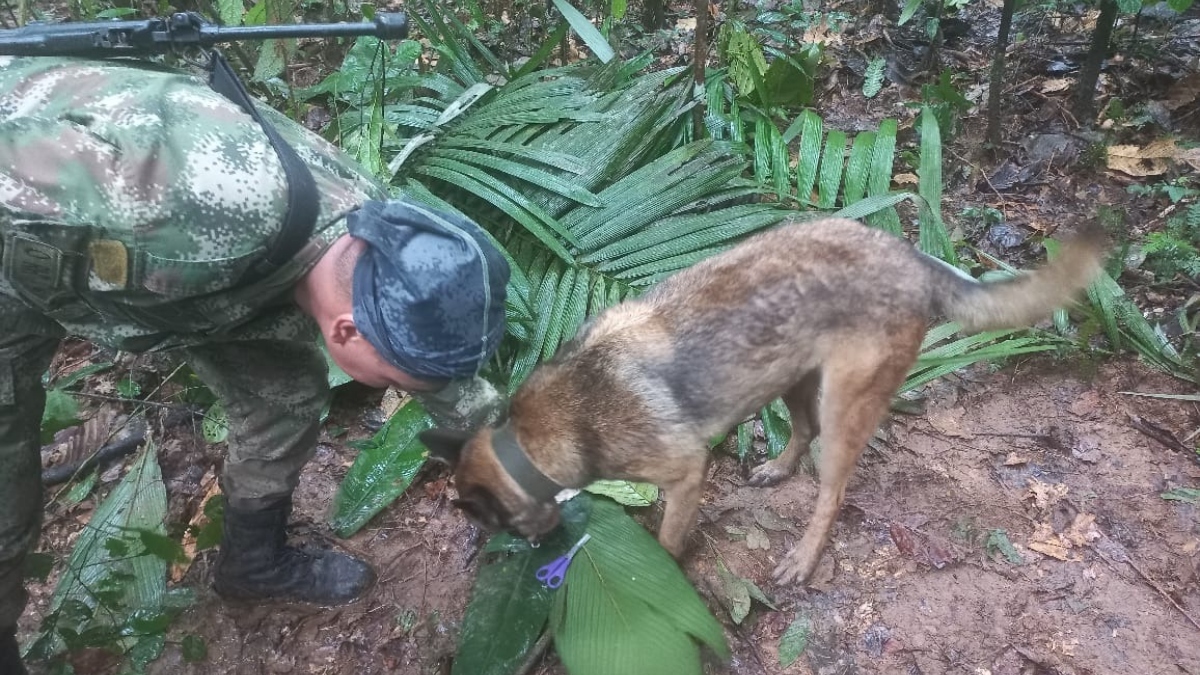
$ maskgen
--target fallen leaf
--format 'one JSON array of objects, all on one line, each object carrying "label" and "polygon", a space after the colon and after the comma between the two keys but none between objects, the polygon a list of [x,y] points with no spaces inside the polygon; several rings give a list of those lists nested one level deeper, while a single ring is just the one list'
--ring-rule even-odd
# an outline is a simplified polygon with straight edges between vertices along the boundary
[{"label": "fallen leaf", "polygon": [[1055,78],[1044,81],[1041,90],[1042,93],[1052,93],[1067,90],[1070,86],[1072,81],[1066,78]]},{"label": "fallen leaf", "polygon": [[1056,504],[1068,494],[1069,488],[1064,484],[1052,484],[1045,483],[1034,478],[1029,478],[1027,483],[1029,487],[1026,497],[1033,497],[1034,502],[1034,506],[1040,510],[1046,510]]},{"label": "fallen leaf", "polygon": [[1026,457],[1013,452],[1009,453],[1004,462],[1004,466],[1016,466],[1028,463],[1029,459]]},{"label": "fallen leaf", "polygon": [[697,20],[693,17],[685,17],[677,20],[676,25],[676,30],[683,31],[696,31]]},{"label": "fallen leaf", "polygon": [[1026,546],[1030,549],[1054,558],[1065,561],[1069,559],[1068,548],[1053,531],[1049,524],[1041,523],[1036,528]]},{"label": "fallen leaf", "polygon": [[915,174],[909,173],[902,173],[894,176],[893,181],[899,185],[919,185],[919,179]]},{"label": "fallen leaf", "polygon": [[889,534],[902,554],[926,564],[936,569],[941,569],[951,562],[957,561],[958,557],[949,546],[924,533],[912,529],[898,523],[889,524]]},{"label": "fallen leaf", "polygon": [[731,618],[735,624],[741,624],[748,614],[751,607],[751,600],[755,600],[772,609],[778,609],[775,605],[754,582],[739,576],[728,570],[721,560],[717,560],[717,571],[722,583],[722,595],[721,600],[729,612]]},{"label": "fallen leaf", "polygon": [[[188,572],[196,554],[197,544],[195,533],[199,531],[208,520],[202,508],[199,508],[190,520],[181,542],[182,546],[187,558],[187,562],[179,562],[172,565],[169,576],[170,580],[175,583],[180,582]],[[206,474],[201,478],[200,487],[206,491],[198,503],[202,505],[214,496],[220,493],[220,485],[211,467]]]},{"label": "fallen leaf", "polygon": [[766,530],[779,532],[782,531],[796,533],[797,529],[794,524],[776,514],[774,511],[766,508],[753,509],[753,515],[757,524]]},{"label": "fallen leaf", "polygon": [[1200,71],[1176,81],[1169,89],[1167,94],[1168,98],[1164,105],[1171,110],[1175,110],[1193,102],[1200,96]]},{"label": "fallen leaf", "polygon": [[798,614],[780,639],[778,653],[781,667],[786,668],[795,662],[803,653],[806,649],[811,631],[810,623],[806,615]]},{"label": "fallen leaf", "polygon": [[1143,147],[1132,145],[1116,145],[1108,147],[1107,156],[1107,164],[1108,168],[1138,177],[1160,175],[1166,172],[1170,167],[1170,160],[1175,158],[1178,153],[1173,140],[1160,140]]},{"label": "fallen leaf", "polygon": [[747,548],[751,550],[759,549],[766,550],[770,550],[770,543],[766,533],[761,529],[753,526],[747,531],[746,542]]}]

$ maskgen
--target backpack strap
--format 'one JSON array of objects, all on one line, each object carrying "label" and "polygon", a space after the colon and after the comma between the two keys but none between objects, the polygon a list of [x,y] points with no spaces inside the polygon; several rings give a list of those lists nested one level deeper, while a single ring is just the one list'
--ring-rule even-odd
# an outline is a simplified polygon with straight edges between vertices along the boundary
[{"label": "backpack strap", "polygon": [[258,111],[240,80],[220,51],[213,49],[211,53],[208,66],[210,87],[237,104],[259,123],[279,157],[287,182],[287,208],[280,233],[269,246],[266,256],[249,269],[242,281],[261,280],[279,269],[293,258],[311,237],[319,210],[319,200],[314,179],[308,167],[278,132]]}]

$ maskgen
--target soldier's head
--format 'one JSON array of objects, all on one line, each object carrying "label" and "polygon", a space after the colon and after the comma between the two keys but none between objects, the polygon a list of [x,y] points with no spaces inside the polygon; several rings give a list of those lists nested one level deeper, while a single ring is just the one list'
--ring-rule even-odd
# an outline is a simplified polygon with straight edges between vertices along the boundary
[{"label": "soldier's head", "polygon": [[352,241],[336,262],[335,275],[353,310],[335,317],[332,326],[322,327],[332,359],[354,379],[372,386],[394,385],[409,391],[433,391],[445,387],[450,381],[474,376],[495,351],[505,331],[505,294],[510,272],[506,259],[478,225],[459,215],[400,200],[369,201],[346,217]]}]

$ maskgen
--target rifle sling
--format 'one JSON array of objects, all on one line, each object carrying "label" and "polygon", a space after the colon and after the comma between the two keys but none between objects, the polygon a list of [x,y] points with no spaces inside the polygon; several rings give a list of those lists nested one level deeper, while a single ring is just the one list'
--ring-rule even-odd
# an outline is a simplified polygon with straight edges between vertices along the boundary
[{"label": "rifle sling", "polygon": [[287,181],[287,208],[280,233],[271,244],[265,257],[248,271],[245,281],[260,280],[281,268],[306,244],[314,229],[319,209],[319,200],[314,179],[308,167],[272,125],[261,115],[238,77],[221,53],[214,49],[209,60],[209,84],[211,88],[237,104],[259,123],[278,155]]}]

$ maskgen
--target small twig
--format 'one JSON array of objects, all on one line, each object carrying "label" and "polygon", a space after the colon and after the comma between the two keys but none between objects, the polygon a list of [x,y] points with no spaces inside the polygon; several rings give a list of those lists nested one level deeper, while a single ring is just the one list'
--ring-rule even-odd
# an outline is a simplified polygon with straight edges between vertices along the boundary
[{"label": "small twig", "polygon": [[82,392],[71,392],[71,395],[90,399],[139,405],[176,410],[186,410],[191,409],[189,405],[183,404],[166,403],[114,396]]},{"label": "small twig", "polygon": [[[1159,594],[1187,620],[1191,624],[1198,629],[1200,629],[1200,623],[1194,618],[1167,593],[1157,582],[1152,579],[1135,563],[1128,556],[1124,556],[1124,562],[1130,566],[1141,578],[1144,582],[1152,588]],[[1111,565],[1116,565],[1115,561],[1098,549],[1094,549],[1101,558]]]},{"label": "small twig", "polygon": [[550,630],[545,630],[533,646],[528,653],[526,658],[514,672],[514,675],[524,675],[531,671],[543,654],[548,648],[551,638]]},{"label": "small twig", "polygon": [[1200,462],[1200,456],[1186,445],[1178,440],[1172,433],[1137,415],[1130,414],[1130,424],[1136,430],[1171,450],[1181,453],[1190,457],[1195,461]]}]

